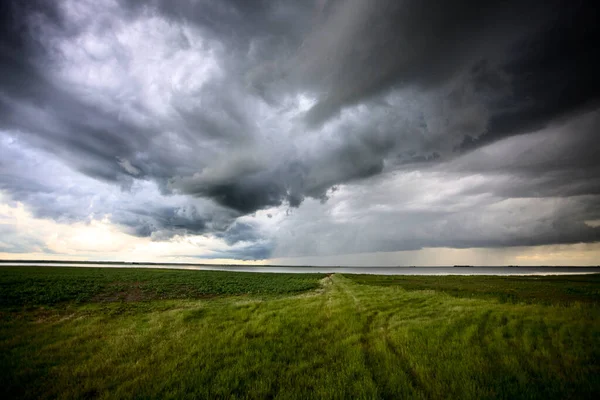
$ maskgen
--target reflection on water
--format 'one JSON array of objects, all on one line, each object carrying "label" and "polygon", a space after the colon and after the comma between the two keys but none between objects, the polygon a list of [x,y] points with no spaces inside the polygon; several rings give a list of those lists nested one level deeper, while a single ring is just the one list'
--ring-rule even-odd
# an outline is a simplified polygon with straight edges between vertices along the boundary
[{"label": "reflection on water", "polygon": [[198,265],[124,264],[97,264],[87,263],[83,264],[73,263],[42,263],[2,262],[0,266],[42,266],[65,267],[98,267],[117,268],[121,267],[136,268],[156,268],[198,270],[213,270],[247,272],[276,273],[333,273],[356,274],[401,275],[560,275],[600,273],[600,267],[329,267],[261,266]]}]

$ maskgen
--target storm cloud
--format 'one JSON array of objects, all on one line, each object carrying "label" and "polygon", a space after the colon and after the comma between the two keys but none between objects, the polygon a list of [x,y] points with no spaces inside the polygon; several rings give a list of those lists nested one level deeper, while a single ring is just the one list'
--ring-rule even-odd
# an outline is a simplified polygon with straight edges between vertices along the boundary
[{"label": "storm cloud", "polygon": [[[600,54],[594,2],[542,1],[319,0],[87,1],[14,1],[0,4],[0,189],[10,200],[24,204],[36,217],[68,224],[107,217],[125,233],[162,242],[199,235],[220,240],[229,249],[219,248],[198,257],[246,259],[422,249],[426,247],[500,247],[599,242],[600,162],[597,141],[600,123]],[[4,246],[14,253],[18,239],[6,239]],[[18,237],[13,228],[6,224],[4,237]]]}]

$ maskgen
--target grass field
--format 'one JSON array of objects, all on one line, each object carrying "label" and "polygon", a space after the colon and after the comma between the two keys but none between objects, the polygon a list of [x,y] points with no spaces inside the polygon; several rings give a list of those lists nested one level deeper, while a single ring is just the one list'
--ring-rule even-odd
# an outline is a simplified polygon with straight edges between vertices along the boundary
[{"label": "grass field", "polygon": [[366,398],[564,399],[596,398],[600,392],[600,276],[540,277],[404,277],[267,274],[133,269],[2,267],[0,271],[0,398]]}]

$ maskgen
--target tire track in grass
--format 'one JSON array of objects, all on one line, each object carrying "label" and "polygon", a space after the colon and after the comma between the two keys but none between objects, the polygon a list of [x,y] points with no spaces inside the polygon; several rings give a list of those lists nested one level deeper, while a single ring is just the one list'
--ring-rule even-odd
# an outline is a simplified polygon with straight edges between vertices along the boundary
[{"label": "tire track in grass", "polygon": [[394,305],[384,309],[379,308],[370,311],[353,292],[352,287],[353,283],[349,285],[345,282],[343,277],[336,279],[337,288],[347,297],[350,297],[354,301],[354,306],[362,321],[362,315],[366,315],[365,321],[361,329],[360,342],[366,369],[369,371],[371,379],[378,389],[380,398],[396,398],[397,394],[388,389],[389,383],[381,380],[386,378],[377,379],[378,371],[375,366],[378,365],[376,355],[376,342],[377,338],[372,333],[376,331],[375,326],[379,316],[384,314],[381,326],[383,333],[381,340],[384,346],[395,359],[395,364],[399,367],[402,374],[404,375],[409,386],[407,389],[415,394],[419,394],[428,397],[426,387],[416,372],[412,367],[406,355],[394,345],[389,334],[389,321],[395,312],[391,311],[396,307]]},{"label": "tire track in grass", "polygon": [[429,396],[427,387],[411,365],[408,358],[393,342],[390,336],[389,327],[389,320],[391,319],[392,313],[387,313],[384,319],[382,328],[384,343],[386,347],[395,358],[399,361],[399,365],[403,372],[407,377],[413,390],[414,390],[418,393],[423,394],[427,399]]},{"label": "tire track in grass", "polygon": [[372,366],[373,364],[373,360],[371,355],[368,350],[369,344],[367,337],[373,323],[374,315],[372,314],[367,315],[364,323],[362,323],[363,317],[366,311],[360,300],[356,296],[350,289],[343,276],[333,275],[332,278],[334,284],[333,287],[338,294],[345,298],[348,303],[353,304],[354,314],[357,315],[357,321],[361,322],[360,336],[359,341],[364,362],[365,368],[369,372],[369,377],[376,387],[379,386],[375,376],[375,372]]},{"label": "tire track in grass", "polygon": [[487,344],[488,340],[487,336],[489,332],[489,327],[490,319],[492,314],[492,310],[487,310],[481,314],[477,318],[474,322],[476,329],[472,332],[470,340],[471,346],[478,346],[483,353],[487,353]]}]

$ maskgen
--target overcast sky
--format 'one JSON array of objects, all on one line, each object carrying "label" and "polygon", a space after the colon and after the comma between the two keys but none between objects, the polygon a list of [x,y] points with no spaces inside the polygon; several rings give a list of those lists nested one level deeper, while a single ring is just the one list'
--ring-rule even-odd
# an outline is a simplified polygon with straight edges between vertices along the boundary
[{"label": "overcast sky", "polygon": [[600,265],[600,51],[595,1],[353,0],[10,0],[0,2],[0,258],[69,259],[359,265],[545,264]]}]

